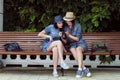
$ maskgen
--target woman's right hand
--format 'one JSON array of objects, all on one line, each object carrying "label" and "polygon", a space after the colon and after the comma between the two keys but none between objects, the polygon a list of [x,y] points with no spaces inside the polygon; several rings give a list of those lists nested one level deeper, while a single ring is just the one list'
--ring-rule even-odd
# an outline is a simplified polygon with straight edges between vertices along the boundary
[{"label": "woman's right hand", "polygon": [[47,36],[47,39],[48,37],[51,43],[53,40],[52,36]]}]

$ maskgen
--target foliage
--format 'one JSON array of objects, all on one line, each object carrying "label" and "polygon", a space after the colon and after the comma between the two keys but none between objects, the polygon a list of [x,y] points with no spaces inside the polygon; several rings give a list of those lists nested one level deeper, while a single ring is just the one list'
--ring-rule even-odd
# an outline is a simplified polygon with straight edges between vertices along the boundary
[{"label": "foliage", "polygon": [[111,56],[99,56],[100,62],[101,60],[100,64],[105,64],[106,63],[110,64],[113,60]]},{"label": "foliage", "polygon": [[63,17],[67,11],[72,11],[75,13],[77,22],[81,23],[83,32],[88,32],[108,31],[117,30],[115,31],[120,31],[119,26],[120,26],[119,22],[120,18],[120,0],[73,0],[75,1],[71,0],[5,0],[4,3],[4,30],[7,31],[23,31],[27,30],[32,31],[40,31],[53,22],[53,17],[58,14],[61,14]]}]

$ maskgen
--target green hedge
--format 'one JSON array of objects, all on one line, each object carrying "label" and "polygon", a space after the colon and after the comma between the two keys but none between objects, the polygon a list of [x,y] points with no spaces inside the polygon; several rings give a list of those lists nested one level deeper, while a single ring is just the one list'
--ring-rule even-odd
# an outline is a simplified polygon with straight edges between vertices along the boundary
[{"label": "green hedge", "polygon": [[60,14],[63,16],[64,16],[67,11],[72,11],[75,13],[77,22],[81,23],[83,32],[90,32],[111,31],[120,31],[119,27],[120,25],[119,23],[120,19],[120,0],[4,0],[4,31],[20,31],[33,32],[40,31],[48,25],[51,24],[55,15]]}]

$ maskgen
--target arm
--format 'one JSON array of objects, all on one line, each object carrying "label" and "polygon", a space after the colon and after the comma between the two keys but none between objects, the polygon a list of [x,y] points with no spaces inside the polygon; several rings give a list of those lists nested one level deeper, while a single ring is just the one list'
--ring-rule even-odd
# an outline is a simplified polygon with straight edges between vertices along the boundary
[{"label": "arm", "polygon": [[75,41],[79,41],[79,38],[70,34],[69,32],[65,32],[67,36],[68,37],[74,40]]},{"label": "arm", "polygon": [[46,34],[45,30],[44,30],[40,32],[39,32],[38,36],[44,38],[49,38],[50,40],[51,41],[52,41],[52,37]]},{"label": "arm", "polygon": [[65,32],[67,36],[68,37],[74,40],[74,41],[78,41],[82,38],[81,29],[81,25],[80,24],[76,24],[75,28],[76,27],[75,31],[76,33],[76,35],[74,36],[69,33],[70,32]]}]

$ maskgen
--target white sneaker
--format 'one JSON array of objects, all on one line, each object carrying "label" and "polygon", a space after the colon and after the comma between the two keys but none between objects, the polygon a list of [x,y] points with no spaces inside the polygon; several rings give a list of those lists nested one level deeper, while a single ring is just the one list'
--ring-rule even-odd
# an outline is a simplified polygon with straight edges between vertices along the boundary
[{"label": "white sneaker", "polygon": [[57,72],[53,72],[53,77],[59,77],[58,73]]},{"label": "white sneaker", "polygon": [[88,68],[84,69],[83,71],[86,75],[87,77],[91,77],[91,74]]},{"label": "white sneaker", "polygon": [[60,63],[60,67],[64,69],[69,69],[69,67],[66,63],[62,63],[61,65]]},{"label": "white sneaker", "polygon": [[91,73],[89,73],[85,76],[90,77],[91,77]]}]

